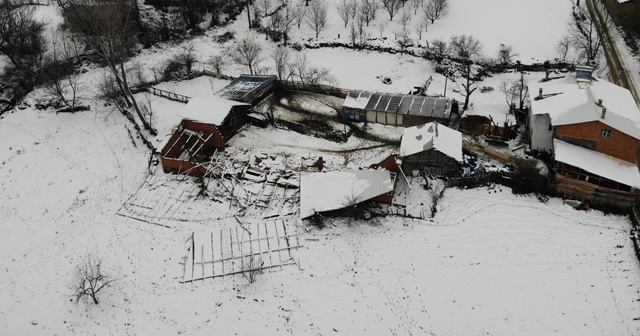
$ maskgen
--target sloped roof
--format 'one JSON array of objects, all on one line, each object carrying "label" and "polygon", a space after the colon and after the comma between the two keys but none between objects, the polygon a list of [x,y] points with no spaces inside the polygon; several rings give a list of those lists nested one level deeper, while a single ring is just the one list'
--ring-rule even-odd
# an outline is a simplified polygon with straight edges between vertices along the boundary
[{"label": "sloped roof", "polygon": [[415,154],[427,150],[434,149],[458,161],[462,161],[463,157],[462,150],[462,133],[449,128],[436,122],[432,122],[422,125],[405,128],[400,147],[400,156],[403,157]]},{"label": "sloped roof", "polygon": [[556,161],[563,162],[599,176],[630,186],[636,188],[640,188],[640,173],[636,165],[601,153],[567,143],[554,138],[554,153]]},{"label": "sloped roof", "polygon": [[[598,121],[640,140],[640,112],[630,92],[626,89],[601,79],[595,79],[590,83],[577,83],[574,73],[560,79],[556,79],[545,82],[537,80],[532,81],[528,84],[531,97],[531,103],[532,113],[536,115],[545,114],[550,115],[552,126],[575,124],[594,121]],[[541,87],[543,91],[543,96],[549,94],[558,94],[535,100]],[[601,118],[603,107],[607,109],[605,119]],[[597,105],[599,99],[603,100],[602,106]]]},{"label": "sloped roof", "polygon": [[393,190],[393,183],[389,170],[356,170],[348,169],[340,171],[312,173],[301,173],[300,182],[300,214],[303,219],[311,216],[318,212],[330,211],[347,207],[352,200],[358,203],[365,201]]},{"label": "sloped roof", "polygon": [[190,99],[181,113],[182,118],[205,123],[220,126],[231,110],[234,106],[249,105],[249,104],[234,101],[215,96],[198,96]]},{"label": "sloped roof", "polygon": [[241,75],[241,76],[233,80],[227,85],[214,93],[214,95],[224,98],[239,101],[244,99],[244,97],[263,84],[267,82],[272,82],[276,80],[276,76],[255,76]]},{"label": "sloped roof", "polygon": [[375,111],[395,113],[407,115],[414,115],[441,118],[448,118],[451,111],[452,99],[441,97],[432,97],[409,95],[393,93],[374,93],[356,90],[350,91],[342,106],[346,107],[371,111]]}]

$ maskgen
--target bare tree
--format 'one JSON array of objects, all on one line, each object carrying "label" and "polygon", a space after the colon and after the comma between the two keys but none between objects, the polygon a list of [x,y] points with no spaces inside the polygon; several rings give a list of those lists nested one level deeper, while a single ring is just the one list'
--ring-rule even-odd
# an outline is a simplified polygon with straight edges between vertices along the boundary
[{"label": "bare tree", "polygon": [[425,29],[425,22],[423,21],[416,21],[418,22],[414,23],[414,29],[416,33],[418,36],[418,40],[421,41],[423,32]]},{"label": "bare tree", "polygon": [[323,68],[319,68],[311,66],[310,62],[306,54],[303,53],[296,56],[296,61],[292,64],[295,72],[303,83],[312,84],[325,83],[332,84],[336,81],[330,74],[329,69]]},{"label": "bare tree", "polygon": [[428,48],[431,53],[437,57],[442,57],[446,55],[448,51],[448,47],[447,42],[441,39],[435,39],[428,44]]},{"label": "bare tree", "polygon": [[359,15],[357,15],[355,21],[357,29],[357,33],[359,45],[365,45],[369,36],[365,29],[365,24],[366,22],[363,16]]},{"label": "bare tree", "polygon": [[409,11],[408,10],[404,10],[400,12],[400,22],[403,28],[403,31],[407,32],[405,31],[409,30],[407,29],[408,25],[411,20],[411,15]]},{"label": "bare tree", "polygon": [[220,78],[220,77],[222,73],[222,68],[225,66],[226,62],[223,56],[221,55],[215,55],[210,58],[208,62],[213,68],[217,77]]},{"label": "bare tree", "polygon": [[502,82],[500,86],[500,90],[505,94],[505,100],[508,105],[510,109],[515,108],[517,103],[518,108],[521,110],[524,108],[524,104],[528,99],[528,87],[527,83],[525,79],[525,74],[521,72],[520,74],[520,78],[516,80],[507,80]]},{"label": "bare tree", "polygon": [[45,58],[42,74],[45,90],[50,94],[55,96],[65,106],[72,112],[76,111],[76,106],[78,93],[81,88],[79,81],[79,74],[75,69],[75,62],[79,60],[80,48],[78,41],[65,32],[60,28],[56,28],[51,30],[51,45],[50,52]]},{"label": "bare tree", "polygon": [[266,17],[271,13],[272,8],[272,4],[271,0],[257,0],[257,2],[256,4],[262,13],[263,15],[261,16]]},{"label": "bare tree", "polygon": [[71,29],[81,35],[86,45],[93,49],[96,53],[107,65],[120,89],[119,92],[127,107],[133,107],[145,129],[149,130],[152,135],[158,134],[146,121],[130,89],[125,66],[126,60],[135,44],[136,20],[135,22],[137,3],[133,0],[114,0],[106,2],[99,0],[59,0],[60,4]]},{"label": "bare tree", "polygon": [[306,78],[307,78],[307,73],[310,67],[310,62],[308,58],[306,53],[302,53],[297,55],[295,60],[292,66],[294,70],[295,74],[297,74],[300,80],[304,83]]},{"label": "bare tree", "polygon": [[509,45],[501,44],[496,53],[497,58],[499,63],[504,64],[508,64],[512,62],[514,58],[518,56],[519,54],[515,52],[514,53],[513,47]]},{"label": "bare tree", "polygon": [[188,79],[191,79],[194,64],[198,61],[197,60],[195,53],[194,54],[195,49],[193,45],[189,44],[189,45],[182,47],[183,51],[177,56],[178,61],[183,65]]},{"label": "bare tree", "polygon": [[252,254],[244,256],[241,259],[240,271],[241,271],[243,276],[250,284],[254,283],[257,279],[259,275],[263,273],[262,269],[264,265],[264,262],[260,256],[252,253]]},{"label": "bare tree", "polygon": [[297,25],[298,30],[299,29],[301,28],[301,24],[304,20],[307,14],[306,7],[307,6],[302,6],[301,4],[297,4],[293,11],[294,22],[295,21]]},{"label": "bare tree", "polygon": [[180,12],[180,14],[187,30],[200,31],[199,25],[202,21],[207,11],[205,2],[201,0],[182,0],[177,2]]},{"label": "bare tree", "polygon": [[259,64],[262,60],[262,47],[256,42],[246,37],[245,39],[238,41],[236,45],[230,52],[231,57],[234,62],[248,67],[251,75],[253,75]]},{"label": "bare tree", "polygon": [[349,39],[354,47],[355,47],[358,41],[358,31],[356,27],[355,22],[351,22],[349,29]]},{"label": "bare tree", "polygon": [[482,48],[482,44],[474,37],[470,35],[451,36],[450,47],[451,51],[454,57],[458,58],[462,62],[458,64],[459,70],[464,80],[462,83],[463,92],[461,92],[465,97],[465,102],[463,107],[463,111],[467,109],[469,105],[470,96],[476,91],[477,87],[475,78],[476,76],[476,68],[473,63],[475,59],[480,56]]},{"label": "bare tree", "polygon": [[392,21],[394,16],[397,14],[402,6],[401,2],[398,0],[381,0],[382,4],[382,7],[386,10],[390,17],[390,21]]},{"label": "bare tree", "polygon": [[46,41],[43,34],[44,32],[45,23],[38,21],[34,18],[35,7],[31,6],[20,6],[9,0],[2,0],[0,3],[0,53],[6,55],[11,64],[11,70],[22,87],[27,91],[31,90],[36,83],[42,64],[46,48]]},{"label": "bare tree", "polygon": [[398,33],[397,34],[397,38],[396,42],[402,51],[403,50],[404,50],[413,43],[409,35],[408,30],[404,29],[406,30],[402,30]]},{"label": "bare tree", "polygon": [[380,37],[382,40],[384,32],[387,26],[387,22],[380,22],[378,25],[378,30],[380,34]]},{"label": "bare tree", "polygon": [[282,80],[287,80],[292,74],[291,59],[289,49],[282,47],[277,47],[273,52],[271,56],[273,60],[275,65],[275,69],[279,79]]},{"label": "bare tree", "polygon": [[326,3],[318,1],[314,1],[308,12],[307,17],[307,23],[310,28],[314,29],[317,39],[320,32],[326,28],[328,16],[327,7]]},{"label": "bare tree", "polygon": [[423,6],[423,4],[424,0],[411,0],[410,3],[411,7],[414,11],[414,15],[416,15],[419,8]]},{"label": "bare tree", "polygon": [[432,24],[438,19],[445,17],[448,13],[449,9],[449,5],[448,0],[428,0],[427,4],[423,8],[423,12],[426,18],[430,20]]},{"label": "bare tree", "polygon": [[367,26],[375,19],[377,12],[379,8],[378,3],[376,0],[362,0],[362,2],[360,6],[359,7],[359,15],[361,15],[365,21],[367,25]]},{"label": "bare tree", "polygon": [[118,279],[114,279],[103,273],[102,265],[102,261],[95,257],[90,256],[83,262],[76,266],[69,288],[72,292],[72,298],[74,296],[76,303],[85,298],[91,298],[95,304],[99,304],[98,297],[98,293],[103,289]]},{"label": "bare tree", "polygon": [[144,67],[142,62],[138,60],[128,63],[126,69],[132,78],[131,82],[135,86],[142,85],[146,85],[147,81],[146,75],[144,71]]},{"label": "bare tree", "polygon": [[[591,17],[587,13],[583,13],[579,8],[572,15],[572,17],[568,25],[568,32],[573,46],[578,52],[580,57],[587,61],[594,61],[598,56],[602,49],[603,40],[607,35],[604,31],[611,29],[613,25],[610,15],[606,15],[603,22],[601,22],[602,26],[598,26]],[[601,3],[596,6],[603,6]],[[606,12],[606,8],[602,12]]]},{"label": "bare tree", "polygon": [[478,57],[479,57],[482,51],[482,44],[476,38],[471,35],[461,35],[457,36],[452,36],[449,47],[450,47],[453,56],[462,59],[468,59],[473,60]]},{"label": "bare tree", "polygon": [[290,2],[286,2],[284,6],[278,12],[273,15],[278,18],[276,28],[282,36],[284,45],[286,46],[288,42],[290,33],[295,23],[296,19],[296,10]]},{"label": "bare tree", "polygon": [[351,2],[350,0],[339,0],[336,7],[338,14],[343,21],[344,23],[344,27],[346,28],[350,19],[351,19],[353,15],[352,16],[351,9],[352,9]]},{"label": "bare tree", "polygon": [[560,60],[566,60],[567,55],[571,47],[571,38],[569,35],[565,35],[555,44],[555,48],[556,52],[558,52]]}]

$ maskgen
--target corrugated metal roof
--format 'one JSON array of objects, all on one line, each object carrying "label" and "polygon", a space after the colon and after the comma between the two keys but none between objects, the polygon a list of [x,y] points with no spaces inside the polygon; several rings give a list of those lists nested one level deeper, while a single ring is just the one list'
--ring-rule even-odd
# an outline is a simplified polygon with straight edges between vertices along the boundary
[{"label": "corrugated metal roof", "polygon": [[275,81],[275,76],[241,76],[231,81],[227,86],[226,86],[215,92],[214,95],[224,98],[237,101],[241,100],[250,93],[254,90],[259,87],[263,84],[269,81]]},{"label": "corrugated metal roof", "polygon": [[365,91],[350,91],[344,103],[345,107],[357,108],[369,111],[377,111],[411,115],[441,118],[449,118],[451,104],[449,98],[441,98],[388,93],[372,93]]},{"label": "corrugated metal roof", "polygon": [[375,110],[375,108],[379,100],[380,100],[381,94],[377,93],[372,93],[367,104],[365,108],[365,110]]}]

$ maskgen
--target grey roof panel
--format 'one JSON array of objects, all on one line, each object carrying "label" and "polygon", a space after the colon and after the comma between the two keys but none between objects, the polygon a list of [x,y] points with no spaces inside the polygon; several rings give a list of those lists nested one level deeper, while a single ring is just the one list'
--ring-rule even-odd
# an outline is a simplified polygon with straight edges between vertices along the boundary
[{"label": "grey roof panel", "polygon": [[400,106],[404,96],[398,95],[392,97],[387,108],[387,111],[390,112],[394,112],[394,113],[398,112]]},{"label": "grey roof panel", "polygon": [[416,97],[414,99],[410,109],[409,112],[410,115],[421,115],[422,111],[423,105],[425,101],[424,97]]},{"label": "grey roof panel", "polygon": [[370,100],[365,108],[365,110],[374,110],[382,94],[378,93],[375,93],[371,94]]},{"label": "grey roof panel", "polygon": [[399,114],[407,114],[415,98],[416,97],[410,96],[406,96],[402,101],[398,111]]},{"label": "grey roof panel", "polygon": [[387,111],[387,107],[390,100],[392,96],[386,94],[381,96],[380,100],[375,108],[376,111]]},{"label": "grey roof panel", "polygon": [[440,100],[436,100],[435,105],[434,113],[433,113],[435,117],[442,118],[446,116],[447,114],[446,108],[447,104],[448,103],[444,100],[438,99]]}]

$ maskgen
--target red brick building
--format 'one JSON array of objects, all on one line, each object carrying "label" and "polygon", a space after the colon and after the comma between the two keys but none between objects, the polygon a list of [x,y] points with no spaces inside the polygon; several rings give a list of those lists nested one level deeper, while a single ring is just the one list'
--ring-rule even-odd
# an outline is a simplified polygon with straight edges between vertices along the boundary
[{"label": "red brick building", "polygon": [[212,96],[210,97],[196,97],[191,99],[182,112],[183,119],[169,138],[161,150],[161,160],[164,173],[184,173],[196,176],[202,176],[206,174],[206,163],[210,157],[216,150],[220,151],[224,150],[226,141],[246,123],[246,116],[250,105],[245,103],[233,101],[218,97]]},{"label": "red brick building", "polygon": [[640,112],[632,96],[628,90],[603,80],[592,77],[591,69],[584,67],[577,67],[575,74],[569,74],[560,78],[536,80],[529,82],[529,91],[532,95],[530,112],[528,120],[530,140],[530,147],[534,149],[553,152],[555,160],[556,177],[556,190],[562,194],[600,204],[622,208],[630,207],[634,197],[640,187],[640,174],[636,165],[640,142]]}]

